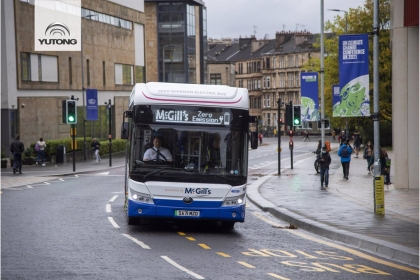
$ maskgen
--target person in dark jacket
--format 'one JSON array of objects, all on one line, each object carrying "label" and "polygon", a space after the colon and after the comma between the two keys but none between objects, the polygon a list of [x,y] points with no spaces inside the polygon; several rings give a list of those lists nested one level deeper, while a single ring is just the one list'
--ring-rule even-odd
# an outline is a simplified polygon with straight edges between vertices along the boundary
[{"label": "person in dark jacket", "polygon": [[15,140],[11,143],[10,148],[10,152],[13,154],[14,158],[13,168],[13,172],[15,175],[18,170],[19,174],[22,174],[21,169],[22,171],[22,154],[24,151],[24,145],[20,140],[20,136],[18,133],[15,137]]},{"label": "person in dark jacket", "polygon": [[328,151],[327,152],[327,147],[324,145],[322,148],[322,150],[319,161],[320,166],[321,182],[321,189],[324,189],[324,181],[325,183],[325,187],[328,187],[329,179],[329,166],[331,163],[331,157]]},{"label": "person in dark jacket", "polygon": [[347,180],[348,180],[349,170],[351,158],[351,154],[353,151],[348,143],[348,142],[349,141],[345,140],[338,150],[338,156],[340,156],[343,170],[343,178]]}]

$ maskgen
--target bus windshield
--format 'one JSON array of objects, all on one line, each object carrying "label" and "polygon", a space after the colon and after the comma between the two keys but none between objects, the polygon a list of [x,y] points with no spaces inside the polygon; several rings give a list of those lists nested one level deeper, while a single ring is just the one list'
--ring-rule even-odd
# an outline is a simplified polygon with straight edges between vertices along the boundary
[{"label": "bus windshield", "polygon": [[132,127],[130,160],[129,161],[129,170],[131,179],[141,182],[152,181],[209,183],[228,184],[232,186],[246,184],[247,172],[246,150],[248,146],[247,133],[245,129],[227,127],[202,126],[174,124],[136,124]]}]

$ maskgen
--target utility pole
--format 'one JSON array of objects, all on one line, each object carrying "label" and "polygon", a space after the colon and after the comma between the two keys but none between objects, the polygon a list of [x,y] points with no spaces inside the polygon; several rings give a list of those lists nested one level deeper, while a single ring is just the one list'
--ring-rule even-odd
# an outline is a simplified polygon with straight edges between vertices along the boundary
[{"label": "utility pole", "polygon": [[379,177],[381,168],[380,163],[380,142],[379,119],[379,23],[379,0],[374,0],[373,28],[373,79],[374,85],[373,89],[374,105],[373,119],[374,129],[374,162],[375,160],[374,169],[374,173],[375,177]]},{"label": "utility pole", "polygon": [[321,31],[320,38],[321,42],[320,57],[320,69],[321,83],[320,87],[321,93],[321,147],[324,146],[325,142],[325,116],[324,95],[324,0],[321,0]]},{"label": "utility pole", "polygon": [[278,174],[281,175],[281,127],[282,123],[281,114],[281,99],[278,99],[277,103],[278,107],[278,124],[277,128],[278,142]]}]

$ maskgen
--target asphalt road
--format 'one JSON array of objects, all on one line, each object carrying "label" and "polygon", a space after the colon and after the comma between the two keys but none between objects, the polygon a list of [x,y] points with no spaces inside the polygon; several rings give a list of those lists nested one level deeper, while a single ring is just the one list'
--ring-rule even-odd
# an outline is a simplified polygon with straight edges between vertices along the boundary
[{"label": "asphalt road", "polygon": [[[366,279],[418,279],[418,275],[399,269],[398,265],[388,266],[382,263],[382,259],[296,229],[289,229],[286,224],[248,203],[246,222],[236,224],[234,231],[224,231],[217,222],[179,222],[168,220],[151,220],[135,226],[127,226],[125,219],[122,168],[115,168],[108,173],[67,176],[47,183],[3,190],[1,207],[2,215],[1,227],[2,247],[1,279],[177,279]],[[264,173],[274,169],[267,163],[278,154],[262,147],[250,153],[249,168],[260,166],[256,171]],[[313,150],[311,143],[306,149]],[[262,158],[258,153],[267,153]]]}]

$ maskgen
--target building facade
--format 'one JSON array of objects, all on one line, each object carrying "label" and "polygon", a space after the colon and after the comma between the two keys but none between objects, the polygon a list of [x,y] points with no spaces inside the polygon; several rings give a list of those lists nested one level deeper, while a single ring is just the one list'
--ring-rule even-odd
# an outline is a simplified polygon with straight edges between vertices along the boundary
[{"label": "building facade", "polygon": [[[213,40],[208,56],[209,74],[209,80],[212,81],[212,77],[221,84],[247,88],[250,96],[250,114],[259,117],[258,128],[271,136],[274,129],[279,130],[277,122],[279,118],[285,121],[285,104],[300,104],[300,75],[303,65],[308,62],[310,58],[319,58],[320,53],[319,49],[312,47],[318,36],[305,31],[306,32],[277,32],[276,39],[270,40],[266,39],[258,40],[253,36],[229,42],[225,40],[219,41]],[[320,133],[316,122],[303,123],[303,127],[297,130],[308,129],[313,133]],[[233,62],[234,66],[234,77],[230,76],[231,71],[226,71]],[[280,116],[278,112],[278,99],[281,99]]]},{"label": "building facade", "polygon": [[391,26],[392,56],[392,115],[393,151],[394,159],[392,164],[395,170],[394,183],[395,188],[406,188],[413,189],[419,188],[419,172],[420,168],[419,161],[420,156],[419,149],[419,113],[420,109],[419,94],[419,0],[391,0]]}]

